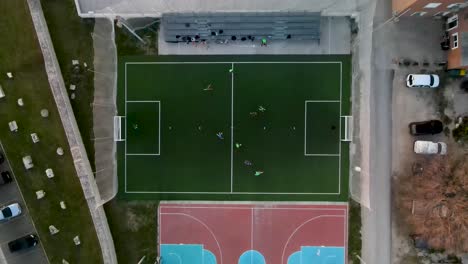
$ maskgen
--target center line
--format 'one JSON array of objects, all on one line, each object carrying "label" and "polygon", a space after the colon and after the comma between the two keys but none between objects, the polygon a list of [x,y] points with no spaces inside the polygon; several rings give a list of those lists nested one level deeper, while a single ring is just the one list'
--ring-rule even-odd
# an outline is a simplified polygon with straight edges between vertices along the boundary
[{"label": "center line", "polygon": [[231,63],[231,184],[230,188],[231,194],[233,191],[233,151],[234,137],[234,133],[233,118],[234,118],[233,114],[234,108],[233,103],[234,105],[234,63]]}]

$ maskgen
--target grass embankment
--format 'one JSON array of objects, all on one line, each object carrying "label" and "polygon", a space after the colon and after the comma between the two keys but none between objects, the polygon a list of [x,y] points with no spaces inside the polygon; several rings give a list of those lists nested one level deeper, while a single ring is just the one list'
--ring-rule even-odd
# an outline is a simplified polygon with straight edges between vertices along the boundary
[{"label": "grass embankment", "polygon": [[[81,63],[86,62],[89,68],[93,69],[93,49],[92,36],[94,21],[89,19],[82,19],[78,17],[72,0],[50,0],[42,2],[45,15],[66,85],[74,84],[78,87],[75,92],[77,98],[71,102],[88,155],[93,166],[94,162],[93,130],[92,129],[93,123],[92,106],[94,89],[93,84],[94,73],[90,71],[83,71],[78,74],[74,73],[71,64],[72,59],[78,59]],[[156,214],[157,202],[152,206],[148,203],[129,203],[117,201],[113,201],[105,206],[117,253],[119,263],[136,263],[145,254],[148,260],[154,259],[156,246]],[[116,40],[119,44],[119,50],[124,50],[127,55],[137,54],[141,55],[146,53],[143,47],[131,36],[117,27]]]},{"label": "grass embankment", "polygon": [[361,263],[357,256],[361,256],[362,239],[361,236],[361,208],[359,204],[353,200],[349,199],[349,219],[348,226],[349,224],[348,241],[348,259],[352,261],[352,263]]},{"label": "grass embankment", "polygon": [[[91,217],[76,173],[67,141],[49,85],[44,68],[43,58],[32,22],[26,0],[1,0],[0,9],[8,12],[0,16],[0,35],[5,37],[0,38],[0,77],[0,82],[6,92],[6,97],[0,100],[0,136],[20,187],[22,191],[32,218],[37,228],[43,245],[51,263],[61,263],[62,258],[72,263],[102,263],[101,251]],[[25,154],[31,156],[35,166],[30,170],[25,170],[22,163],[22,158]],[[17,120],[19,131],[15,133],[9,131],[7,123],[12,120]],[[48,225],[54,225],[61,231],[53,236],[49,234]],[[37,201],[35,191],[43,189],[46,193],[45,198]],[[48,179],[45,174],[46,168],[52,168],[56,176],[52,179]],[[39,111],[44,108],[48,109],[50,113],[49,118],[42,118]],[[41,141],[34,144],[31,139],[30,133],[37,133]],[[82,243],[79,247],[74,245],[72,238],[78,234]],[[15,80],[7,80],[4,73],[8,71],[12,71],[15,76]],[[65,156],[58,156],[55,151],[59,146],[64,148]],[[59,202],[63,200],[67,204],[67,210],[61,210]],[[17,105],[17,98],[22,98],[24,102],[23,108]]]},{"label": "grass embankment", "polygon": [[[75,99],[71,101],[72,106],[87,153],[92,166],[94,170],[94,155],[93,110],[92,106],[94,95],[94,73],[89,70],[93,70],[93,45],[92,34],[94,26],[94,19],[83,19],[78,16],[75,5],[74,0],[48,0],[41,3],[54,46],[67,89],[71,83],[76,86],[76,90],[72,91],[68,90],[70,95],[71,92],[75,93]],[[81,71],[74,71],[72,64],[72,60],[79,60],[81,67]],[[83,63],[87,63],[89,71],[83,67]]]}]

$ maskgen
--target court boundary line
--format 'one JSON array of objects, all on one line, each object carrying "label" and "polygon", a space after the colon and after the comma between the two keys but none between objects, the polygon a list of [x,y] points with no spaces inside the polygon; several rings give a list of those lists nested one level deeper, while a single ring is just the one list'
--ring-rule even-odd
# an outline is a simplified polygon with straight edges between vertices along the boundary
[{"label": "court boundary line", "polygon": [[[124,187],[125,193],[134,194],[154,194],[158,193],[163,194],[225,194],[268,195],[341,195],[341,121],[340,123],[339,152],[338,157],[339,162],[338,169],[338,192],[311,192],[307,193],[299,192],[233,192],[233,182],[234,178],[233,171],[233,122],[233,115],[234,107],[233,103],[234,99],[234,72],[231,73],[232,78],[231,113],[231,192],[179,192],[157,191],[128,191],[127,168],[127,140],[125,140],[125,155],[124,181],[125,185]],[[342,67],[343,61],[237,61],[213,61],[203,62],[197,61],[189,62],[125,62],[125,74],[124,78],[125,82],[125,117],[127,116],[127,104],[128,100],[127,87],[127,65],[163,64],[183,64],[230,64],[233,69],[235,64],[339,64],[340,70],[340,100],[321,100],[324,102],[333,101],[339,102],[340,112],[340,117],[342,114],[342,84],[343,80]],[[159,118],[159,130],[161,130],[161,118]],[[135,102],[139,101],[144,102],[153,100],[134,100]],[[125,129],[127,130],[127,118],[125,118]],[[319,102],[320,100],[308,100],[314,102]],[[159,138],[159,149],[161,143]],[[311,156],[319,156],[314,154]],[[131,156],[138,156],[136,155],[128,155]]]},{"label": "court boundary line", "polygon": [[[344,229],[343,233],[347,233],[346,213],[346,211],[344,215],[321,215],[314,217],[310,218],[307,220],[301,223],[290,235],[283,247],[281,260],[281,264],[285,263],[284,262],[284,257],[286,249],[291,239],[296,233],[298,231],[305,225],[311,222],[321,218],[343,218],[343,225]],[[346,242],[347,241],[343,240],[343,247],[334,247],[337,248],[343,248],[345,251],[343,262],[344,263],[346,263]],[[329,246],[324,246],[327,247]]]},{"label": "court boundary line", "polygon": [[194,220],[198,222],[204,226],[212,236],[217,244],[220,255],[220,264],[224,263],[223,262],[223,256],[220,244],[218,241],[217,237],[214,234],[214,233],[208,225],[201,220],[194,216],[190,214],[184,213],[159,213],[162,215],[174,215],[185,216]]},{"label": "court boundary line", "polygon": [[[129,103],[157,103],[158,105],[158,153],[125,153],[125,156],[160,156],[161,150],[160,152],[161,146],[161,101],[159,100],[130,100],[125,102],[126,106]],[[126,125],[125,130],[125,134],[126,138],[125,141],[127,141],[128,137],[128,132],[127,134],[128,129]],[[125,119],[127,119],[127,116],[125,116]]]},{"label": "court boundary line", "polygon": [[[251,228],[250,241],[251,246],[250,250],[254,250],[253,242],[254,240],[254,223],[253,225],[254,219],[253,220],[254,216],[254,207],[251,207]],[[253,262],[252,259],[252,254],[251,257],[251,263]]]},{"label": "court boundary line", "polygon": [[200,206],[213,205],[220,206],[220,205],[228,207],[234,205],[242,206],[251,205],[276,206],[276,205],[283,206],[287,205],[290,206],[311,206],[309,205],[318,206],[327,206],[331,205],[336,206],[348,206],[348,202],[338,201],[339,202],[325,201],[273,201],[218,201],[196,200],[185,200],[181,201],[173,200],[161,200],[159,205],[170,206],[197,205]]},{"label": "court boundary line", "polygon": [[[345,264],[348,250],[347,240],[348,224],[347,220],[348,216],[349,204],[343,204],[338,206],[344,207],[346,208],[318,208],[314,207],[310,208],[300,208],[298,209],[307,210],[328,210],[339,211],[340,214],[322,214],[309,218],[298,225],[290,235],[286,241],[283,247],[281,261],[282,264],[284,263],[284,257],[286,249],[291,239],[304,225],[321,218],[342,218],[343,230],[343,238],[342,242],[343,246],[324,246],[328,248],[340,248],[344,249],[344,262]],[[160,219],[158,226],[160,233],[163,228],[161,215],[183,215],[194,218],[195,220],[199,220],[202,225],[206,225],[206,227],[211,233],[211,229],[202,221],[193,216],[189,213],[169,212],[164,213],[162,209],[171,209],[175,208],[180,209],[236,209],[251,210],[251,250],[253,250],[253,213],[255,209],[266,210],[276,210],[280,209],[289,210],[298,208],[292,208],[283,207],[279,208],[273,207],[265,208],[267,207],[256,207],[256,204],[250,204],[250,207],[226,207],[214,205],[209,207],[189,206],[188,205],[182,206],[168,206],[169,204],[160,204],[158,207],[158,216]],[[212,232],[212,235],[215,239],[218,245],[221,261],[222,262],[221,248]],[[162,239],[159,240],[159,245],[162,245]],[[329,205],[324,204],[320,206],[328,207]],[[319,245],[311,247],[320,247]],[[309,206],[316,206],[312,204]]]},{"label": "court boundary line", "polygon": [[[233,207],[213,206],[209,207],[197,206],[162,206],[158,206],[163,209],[165,208],[170,209],[180,209],[178,208],[187,209],[227,209],[244,210],[248,210],[252,209],[255,205],[256,204],[249,204],[252,206],[248,207]],[[286,207],[276,208],[270,207],[272,208],[260,207],[255,207],[255,209],[262,210],[316,210],[337,211],[346,211],[346,209],[344,208],[304,208]],[[341,205],[341,207],[346,207],[346,205]],[[323,205],[326,206],[335,206],[333,205]],[[316,205],[312,205],[310,206],[314,206]]]},{"label": "court boundary line", "polygon": [[161,235],[162,237],[162,230],[161,232],[162,224],[161,212],[161,208],[162,207],[158,206],[158,211],[157,209],[158,214],[157,219],[158,222],[157,227],[158,234],[156,235],[158,236],[156,241],[159,241],[158,245],[159,253],[158,251],[160,257],[161,254],[161,250],[160,247],[162,244],[161,245],[162,240]]}]

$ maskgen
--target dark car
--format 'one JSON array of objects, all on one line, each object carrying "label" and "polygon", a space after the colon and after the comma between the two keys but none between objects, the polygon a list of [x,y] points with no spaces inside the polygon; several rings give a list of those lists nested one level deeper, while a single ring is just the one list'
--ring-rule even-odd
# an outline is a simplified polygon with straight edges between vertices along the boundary
[{"label": "dark car", "polygon": [[34,247],[38,244],[39,240],[37,236],[38,235],[32,234],[25,236],[12,241],[8,243],[8,245],[10,252],[15,252],[25,250]]},{"label": "dark car", "polygon": [[431,135],[441,133],[443,130],[443,125],[441,121],[437,120],[428,120],[430,121],[414,122],[410,123],[409,125],[410,133],[415,136],[420,135]]},{"label": "dark car", "polygon": [[13,179],[9,171],[3,171],[2,173],[1,171],[0,184],[1,185],[7,184],[11,182],[12,182]]},{"label": "dark car", "polygon": [[0,154],[0,164],[2,164],[5,160],[4,156],[1,152]]}]

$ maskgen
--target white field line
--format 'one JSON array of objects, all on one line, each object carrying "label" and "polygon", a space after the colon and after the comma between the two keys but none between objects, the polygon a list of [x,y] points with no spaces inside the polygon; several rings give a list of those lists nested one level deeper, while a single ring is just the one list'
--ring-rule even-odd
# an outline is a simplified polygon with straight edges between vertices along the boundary
[{"label": "white field line", "polygon": [[[340,156],[338,164],[338,192],[341,193],[341,119],[340,117],[339,128],[339,136],[338,140],[339,144],[339,156]],[[342,63],[340,63],[340,95],[339,114],[341,118],[342,112],[342,82],[343,78],[342,73]]]},{"label": "white field line", "polygon": [[126,103],[160,103],[160,101],[156,100],[128,100],[130,101],[126,101]]},{"label": "white field line", "polygon": [[234,63],[232,63],[231,66],[231,71],[232,69],[231,76],[231,148],[230,146],[231,152],[231,166],[230,171],[231,175],[231,183],[230,188],[231,194],[233,191],[233,155],[234,133]]},{"label": "white field line", "polygon": [[301,193],[295,192],[291,193],[291,192],[287,193],[273,192],[185,192],[165,191],[127,191],[124,193],[143,194],[153,194],[157,193],[162,194],[251,194],[256,195],[254,194],[275,195],[336,195],[341,193]]},{"label": "white field line", "polygon": [[305,154],[305,156],[325,156],[323,157],[328,156],[333,156],[340,157],[340,154],[316,154],[313,153],[309,154]]},{"label": "white field line", "polygon": [[[125,64],[125,77],[124,75],[125,88],[124,92],[125,96],[125,137],[127,139],[128,134],[127,123],[127,80],[127,64]],[[125,194],[127,191],[127,140],[125,140],[125,147],[124,168],[124,182]]]},{"label": "white field line", "polygon": [[[231,192],[170,192],[148,191],[128,191],[127,186],[127,160],[126,156],[131,156],[160,155],[158,154],[127,154],[127,141],[125,141],[125,193],[144,194],[158,193],[169,194],[251,194],[280,195],[337,195],[341,194],[341,121],[340,123],[339,140],[339,154],[306,154],[306,143],[304,143],[304,156],[335,156],[339,157],[339,184],[337,193],[296,193],[285,192],[281,193],[271,192],[234,192],[233,189],[233,132],[233,113],[234,77],[232,77],[231,90]],[[127,103],[153,103],[161,101],[143,100],[127,100],[127,65],[163,64],[230,64],[233,69],[235,64],[340,64],[340,100],[305,100],[305,132],[306,132],[307,108],[307,103],[340,103],[340,117],[342,110],[342,61],[316,61],[312,62],[300,61],[244,61],[234,62],[230,61],[226,62],[195,62],[125,62],[125,116],[127,115]],[[160,117],[159,120],[159,137],[160,137],[161,123]],[[125,117],[125,125],[126,133],[127,135],[127,120]],[[306,142],[306,133],[305,133],[304,138],[304,142]],[[159,139],[159,152],[160,150],[160,138]]]},{"label": "white field line", "polygon": [[127,153],[126,156],[160,156],[160,154],[158,153]]},{"label": "white field line", "polygon": [[125,65],[130,64],[128,65],[132,65],[159,64],[163,64],[161,65],[168,64],[176,64],[174,65],[181,64],[230,64],[234,63],[239,64],[341,64],[341,61],[315,61],[311,62],[303,61],[239,61],[235,62],[231,61],[225,61],[221,62],[217,61],[209,62],[194,61],[192,62],[125,62]]},{"label": "white field line", "polygon": [[[340,114],[341,112],[341,100],[305,100],[305,104],[304,123],[305,124],[304,129],[304,156],[338,156],[341,160],[341,156],[340,152],[338,153],[307,153],[307,109],[308,103],[339,103],[340,105]],[[341,143],[341,130],[340,133],[340,137],[338,142]],[[341,119],[340,121],[340,131],[341,129]]]},{"label": "white field line", "polygon": [[[145,101],[126,101],[126,106],[128,102],[129,103],[153,103],[158,105],[158,152],[156,153],[128,153],[126,152],[125,156],[158,156],[160,155],[161,137],[161,101],[157,100],[147,100]],[[126,135],[126,141],[128,138],[126,133]]]}]

